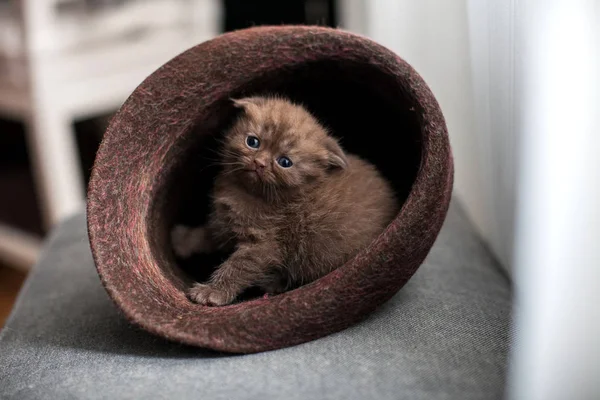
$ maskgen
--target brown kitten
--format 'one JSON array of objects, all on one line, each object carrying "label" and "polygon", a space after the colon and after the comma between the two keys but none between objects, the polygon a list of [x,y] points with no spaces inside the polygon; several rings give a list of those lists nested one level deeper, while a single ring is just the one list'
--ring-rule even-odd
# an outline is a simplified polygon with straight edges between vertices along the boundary
[{"label": "brown kitten", "polygon": [[223,170],[216,180],[213,195],[212,211],[207,226],[198,228],[176,227],[172,233],[173,246],[177,256],[186,257],[195,252],[209,252],[219,249],[236,249],[233,253],[214,273],[206,285],[198,283],[189,291],[189,297],[197,303],[216,306],[229,304],[248,287],[257,286],[274,295],[319,278],[342,265],[381,233],[397,212],[398,208],[392,189],[372,165],[353,155],[347,155],[311,114],[302,107],[280,98],[252,97],[234,101],[235,105],[243,109],[243,114],[226,135],[222,158]]}]

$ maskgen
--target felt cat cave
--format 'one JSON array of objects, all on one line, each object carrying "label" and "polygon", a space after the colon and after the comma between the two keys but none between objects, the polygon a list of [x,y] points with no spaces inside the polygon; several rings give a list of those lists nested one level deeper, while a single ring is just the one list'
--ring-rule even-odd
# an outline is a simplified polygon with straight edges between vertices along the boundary
[{"label": "felt cat cave", "polygon": [[[129,320],[146,330],[173,341],[223,351],[248,353],[270,350],[302,343],[343,329],[361,320],[396,293],[406,283],[426,257],[442,225],[449,204],[453,177],[453,165],[444,119],[435,98],[420,76],[404,61],[385,48],[365,38],[338,30],[313,27],[264,27],[233,32],[194,47],[165,64],[139,86],[114,117],[99,148],[89,187],[87,215],[91,250],[104,287]],[[221,307],[207,307],[192,303],[185,294],[193,281],[173,256],[168,234],[176,222],[200,223],[205,219],[212,180],[211,158],[220,136],[238,112],[229,99],[262,94],[279,94],[304,105],[339,139],[346,150],[370,160],[393,185],[402,204],[399,214],[372,244],[333,272],[309,284],[277,296],[260,297]],[[190,269],[197,272],[209,269],[210,260],[200,260]]]}]

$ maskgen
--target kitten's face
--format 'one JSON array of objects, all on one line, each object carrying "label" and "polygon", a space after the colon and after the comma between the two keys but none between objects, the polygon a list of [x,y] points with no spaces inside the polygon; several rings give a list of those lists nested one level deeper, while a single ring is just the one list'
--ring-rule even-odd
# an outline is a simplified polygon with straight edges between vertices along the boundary
[{"label": "kitten's face", "polygon": [[243,115],[227,134],[223,154],[223,162],[225,173],[235,175],[248,187],[260,189],[271,187],[282,190],[296,188],[316,182],[330,174],[332,170],[346,167],[346,159],[341,149],[335,140],[331,138],[317,120],[303,108],[293,104],[286,100],[280,99],[253,97],[234,101],[236,106],[243,108]]}]

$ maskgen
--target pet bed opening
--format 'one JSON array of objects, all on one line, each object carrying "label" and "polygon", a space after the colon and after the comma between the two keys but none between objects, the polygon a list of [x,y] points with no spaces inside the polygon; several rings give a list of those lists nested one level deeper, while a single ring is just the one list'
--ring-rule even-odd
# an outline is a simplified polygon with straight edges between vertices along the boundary
[{"label": "pet bed opening", "polygon": [[148,236],[156,241],[153,247],[158,260],[164,260],[163,268],[171,269],[175,266],[184,269],[183,281],[189,284],[191,279],[198,281],[205,281],[215,269],[229,254],[198,255],[186,260],[175,260],[169,240],[169,233],[174,224],[197,225],[204,223],[209,211],[209,197],[215,177],[219,170],[215,162],[218,157],[219,138],[240,112],[232,104],[230,99],[254,95],[276,95],[283,96],[306,107],[339,140],[346,151],[361,156],[374,164],[393,186],[401,203],[407,198],[416,177],[421,161],[419,107],[404,88],[399,86],[395,77],[387,74],[381,69],[371,64],[345,61],[324,60],[308,62],[296,67],[276,70],[257,77],[218,101],[216,106],[211,110],[209,119],[199,120],[181,140],[181,152],[177,157],[178,161],[164,181],[163,196],[158,196],[153,209],[152,225]]}]

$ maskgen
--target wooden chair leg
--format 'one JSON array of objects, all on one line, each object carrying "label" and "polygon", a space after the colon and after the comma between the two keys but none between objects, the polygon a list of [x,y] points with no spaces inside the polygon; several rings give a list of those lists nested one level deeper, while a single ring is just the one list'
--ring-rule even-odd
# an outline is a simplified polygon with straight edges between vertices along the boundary
[{"label": "wooden chair leg", "polygon": [[45,224],[49,228],[59,221],[81,210],[84,204],[84,192],[83,181],[77,149],[74,130],[70,118],[52,105],[51,100],[43,101],[37,99],[27,122],[28,128],[28,140],[37,189],[37,194],[40,202]]}]

